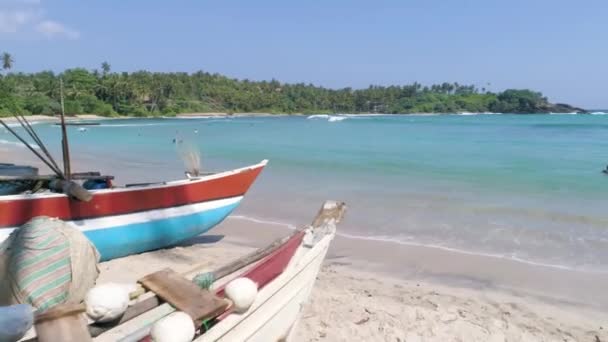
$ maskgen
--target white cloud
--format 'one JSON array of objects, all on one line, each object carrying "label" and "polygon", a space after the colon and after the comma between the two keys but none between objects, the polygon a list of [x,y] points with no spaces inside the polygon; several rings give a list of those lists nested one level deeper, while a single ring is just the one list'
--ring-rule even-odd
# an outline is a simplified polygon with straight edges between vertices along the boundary
[{"label": "white cloud", "polygon": [[30,22],[37,18],[36,12],[28,10],[0,10],[0,33],[17,33],[23,28]]},{"label": "white cloud", "polygon": [[69,28],[58,22],[50,20],[44,20],[39,23],[35,26],[36,31],[42,34],[48,38],[61,37],[65,37],[69,39],[77,39],[80,37],[80,33],[77,31]]},{"label": "white cloud", "polygon": [[0,39],[3,36],[11,36],[14,38],[19,38],[37,35],[41,35],[49,39],[59,38],[76,39],[80,38],[80,33],[76,30],[65,25],[51,18],[47,18],[41,6],[40,0],[0,0]]}]

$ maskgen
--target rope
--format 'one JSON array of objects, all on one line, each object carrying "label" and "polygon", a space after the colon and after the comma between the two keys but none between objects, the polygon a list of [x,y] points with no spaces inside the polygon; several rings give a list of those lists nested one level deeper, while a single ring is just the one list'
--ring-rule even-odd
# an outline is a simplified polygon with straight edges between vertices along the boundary
[{"label": "rope", "polygon": [[206,273],[202,273],[195,276],[192,281],[198,286],[203,289],[210,289],[211,286],[215,280],[214,274],[212,272],[208,272]]}]

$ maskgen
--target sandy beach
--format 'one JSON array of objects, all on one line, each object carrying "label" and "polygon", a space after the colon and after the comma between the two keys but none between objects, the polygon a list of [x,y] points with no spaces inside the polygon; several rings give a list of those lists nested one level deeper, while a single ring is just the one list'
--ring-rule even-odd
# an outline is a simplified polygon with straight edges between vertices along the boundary
[{"label": "sandy beach", "polygon": [[[93,114],[77,114],[79,115],[65,116],[67,121],[92,120],[105,120],[111,118]],[[28,115],[26,118],[30,123],[35,122],[60,122],[60,116],[40,115]],[[13,117],[6,117],[1,119],[7,123],[17,123],[17,120]]]},{"label": "sandy beach", "polygon": [[[308,304],[304,309],[297,332],[298,341],[531,341],[608,341],[608,297],[604,294],[608,284],[608,275],[546,266],[495,257],[456,252],[445,249],[353,238],[346,235],[350,223],[349,211],[329,252]],[[264,197],[254,189],[246,198],[244,205],[223,223],[208,233],[175,247],[114,260],[100,264],[101,274],[98,282],[134,282],[143,275],[168,267],[182,272],[201,262],[209,262],[209,268],[226,263],[289,232],[284,225],[256,220],[240,214],[244,208],[264,205]],[[127,181],[130,170],[118,160],[95,160],[94,156],[82,157],[74,156],[79,165],[86,165],[92,169],[104,171],[120,170],[120,181]],[[9,145],[0,145],[0,161],[40,165],[25,149]],[[311,217],[294,219],[298,225],[306,224],[318,208],[307,206],[301,210]]]},{"label": "sandy beach", "polygon": [[[451,286],[449,282],[425,281],[415,277],[398,277],[379,272],[362,271],[355,261],[344,259],[332,249],[318,277],[311,299],[303,311],[296,335],[298,341],[522,341],[608,341],[608,323],[606,314],[581,305],[560,303],[483,288],[474,288],[462,286]],[[131,282],[148,273],[167,267],[180,271],[188,270],[192,265],[202,262],[208,263],[209,270],[230,261],[289,231],[285,230],[264,229],[264,224],[245,224],[239,220],[230,219],[206,235],[200,236],[177,247],[109,261],[100,265],[101,273],[98,282]],[[249,234],[235,234],[249,229]]]}]

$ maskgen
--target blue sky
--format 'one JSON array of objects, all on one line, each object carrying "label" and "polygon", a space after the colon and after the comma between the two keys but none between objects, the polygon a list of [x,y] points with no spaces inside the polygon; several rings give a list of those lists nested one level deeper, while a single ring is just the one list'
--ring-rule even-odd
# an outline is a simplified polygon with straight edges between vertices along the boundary
[{"label": "blue sky", "polygon": [[306,82],[331,87],[365,87],[371,84],[403,84],[415,81],[425,84],[447,81],[486,86],[495,91],[507,88],[529,88],[541,91],[553,101],[565,102],[589,108],[608,108],[608,0],[519,0],[503,1],[481,0],[377,0],[373,1],[319,0],[194,1],[118,0],[0,0],[0,50],[12,53],[16,61],[15,71],[61,70],[77,66],[96,68],[106,59],[115,71],[132,71],[144,69],[156,71],[191,71],[202,70],[221,73],[233,77],[259,80],[273,78],[286,82]]}]

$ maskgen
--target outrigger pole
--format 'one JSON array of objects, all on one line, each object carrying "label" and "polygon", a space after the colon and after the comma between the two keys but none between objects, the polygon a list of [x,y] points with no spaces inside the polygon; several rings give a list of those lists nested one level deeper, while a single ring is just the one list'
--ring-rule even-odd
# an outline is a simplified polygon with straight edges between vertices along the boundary
[{"label": "outrigger pole", "polygon": [[60,86],[61,108],[61,118],[62,140],[62,148],[63,156],[64,174],[67,181],[71,180],[71,167],[70,162],[69,147],[67,133],[65,122],[65,113],[63,91],[63,81],[60,77]]}]

